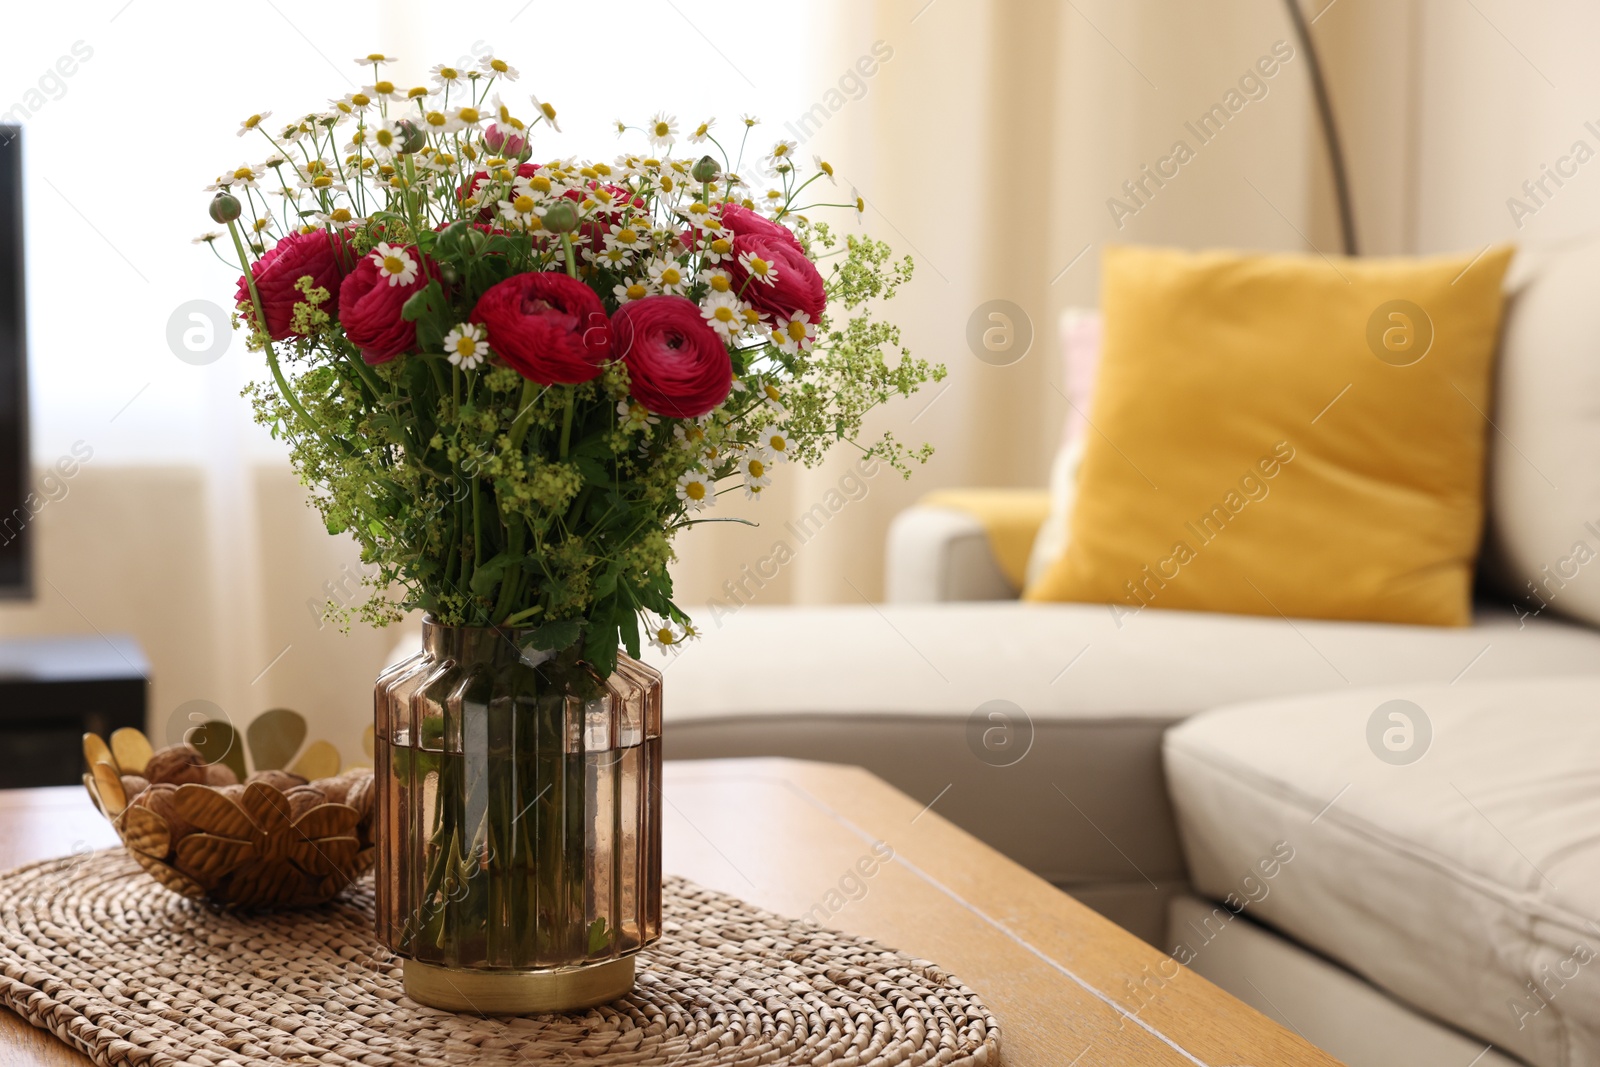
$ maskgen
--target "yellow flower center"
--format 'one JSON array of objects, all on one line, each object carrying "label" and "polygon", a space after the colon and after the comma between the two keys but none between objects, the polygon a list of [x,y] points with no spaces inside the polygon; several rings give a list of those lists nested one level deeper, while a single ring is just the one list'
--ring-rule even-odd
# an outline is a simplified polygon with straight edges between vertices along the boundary
[{"label": "yellow flower center", "polygon": [[755,274],[759,276],[766,276],[770,269],[770,264],[762,258],[753,256],[749,260],[749,269]]},{"label": "yellow flower center", "polygon": [[715,254],[722,255],[727,255],[731,249],[731,242],[725,238],[716,238],[711,243],[710,248]]},{"label": "yellow flower center", "polygon": [[788,153],[789,149],[788,145],[781,143],[773,149],[773,156],[780,158],[784,156]]},{"label": "yellow flower center", "polygon": [[759,324],[760,320],[760,312],[753,308],[746,308],[741,312],[747,323],[753,326]]},{"label": "yellow flower center", "polygon": [[504,61],[493,57],[489,62],[490,68],[498,73],[506,73],[509,69],[509,65]]},{"label": "yellow flower center", "polygon": [[469,107],[461,107],[458,112],[458,117],[463,121],[469,123],[475,123],[480,121],[481,115],[477,108]]},{"label": "yellow flower center", "polygon": [[434,154],[432,158],[433,162],[441,166],[446,167],[452,166],[456,162],[454,156],[449,153],[443,152],[439,152]]},{"label": "yellow flower center", "polygon": [[689,482],[685,488],[685,495],[690,499],[696,501],[704,501],[706,494],[706,488],[703,482]]},{"label": "yellow flower center", "polygon": [[255,176],[253,169],[249,167],[241,167],[232,173],[235,180],[246,181],[253,180]]},{"label": "yellow flower center", "polygon": [[774,434],[769,439],[768,444],[771,449],[776,452],[782,452],[786,450],[787,442],[785,438],[779,434]]},{"label": "yellow flower center", "polygon": [[449,67],[441,67],[438,73],[441,78],[445,80],[454,80],[459,76],[459,72],[455,68]]},{"label": "yellow flower center", "polygon": [[548,120],[554,120],[556,116],[556,111],[554,107],[546,102],[539,105],[542,112]]},{"label": "yellow flower center", "polygon": [[790,321],[785,328],[788,336],[792,340],[798,342],[804,341],[807,335],[806,324],[799,321]]},{"label": "yellow flower center", "polygon": [[387,58],[384,54],[378,53],[367,54],[367,62],[377,63],[386,62]]},{"label": "yellow flower center", "polygon": [[363,107],[367,106],[372,102],[370,97],[364,93],[358,92],[351,95],[351,103],[358,107]]},{"label": "yellow flower center", "polygon": [[247,129],[253,129],[257,127],[262,120],[261,114],[254,114],[245,120],[243,125]]},{"label": "yellow flower center", "polygon": [[754,478],[760,478],[764,476],[765,467],[763,462],[758,459],[752,459],[748,461],[748,472]]},{"label": "yellow flower center", "polygon": [[725,306],[721,306],[714,309],[713,316],[719,321],[725,323],[730,323],[736,320],[733,310]]},{"label": "yellow flower center", "polygon": [[660,276],[662,283],[666,285],[675,286],[681,283],[682,277],[680,271],[674,267],[668,267],[661,271]]},{"label": "yellow flower center", "polygon": [[612,169],[609,165],[602,163],[595,163],[593,168],[600,177],[609,177],[612,173]]},{"label": "yellow flower center", "polygon": [[536,175],[528,180],[529,187],[537,191],[547,193],[551,191],[552,185],[551,181],[546,177],[542,175]]},{"label": "yellow flower center", "polygon": [[425,114],[424,119],[429,126],[438,127],[442,127],[447,124],[448,120],[446,116],[442,113],[437,111],[430,111]]},{"label": "yellow flower center", "polygon": [[710,283],[712,290],[719,292],[730,292],[731,284],[727,276],[722,274],[717,274],[712,277]]},{"label": "yellow flower center", "polygon": [[630,227],[625,227],[620,230],[616,236],[616,240],[620,243],[625,244],[632,244],[636,243],[638,239],[638,235],[636,231]]},{"label": "yellow flower center", "polygon": [[710,209],[709,206],[696,200],[690,205],[689,210],[690,214],[695,215],[701,215],[709,213]]},{"label": "yellow flower center", "polygon": [[703,137],[707,135],[709,127],[705,122],[696,127],[695,136],[699,137]]},{"label": "yellow flower center", "polygon": [[780,393],[777,387],[769,383],[763,386],[763,392],[768,399],[776,403],[780,398]]},{"label": "yellow flower center", "polygon": [[656,136],[662,138],[668,136],[670,132],[670,127],[668,123],[658,121],[653,128]]},{"label": "yellow flower center", "polygon": [[676,184],[670,175],[663,175],[659,183],[660,187],[663,192],[671,192],[675,189]]},{"label": "yellow flower center", "polygon": [[412,87],[407,92],[407,99],[416,99],[428,96],[429,90],[424,87]]},{"label": "yellow flower center", "polygon": [[271,220],[264,218],[261,219],[258,219],[252,224],[254,231],[258,233],[266,229]]},{"label": "yellow flower center", "polygon": [[330,187],[333,183],[332,177],[325,174],[315,176],[312,182],[313,187],[320,189]]},{"label": "yellow flower center", "polygon": [[405,268],[405,263],[399,256],[389,255],[384,257],[382,265],[384,271],[389,274],[398,275],[403,273]]},{"label": "yellow flower center", "polygon": [[531,213],[536,203],[533,198],[524,194],[517,196],[513,202],[513,207],[515,211],[522,214]]},{"label": "yellow flower center", "polygon": [[387,95],[391,94],[395,91],[395,87],[392,82],[385,80],[379,80],[374,87],[375,91],[380,95]]},{"label": "yellow flower center", "polygon": [[380,146],[389,147],[393,145],[395,140],[393,132],[387,129],[379,129],[374,134],[374,139]]},{"label": "yellow flower center", "polygon": [[472,338],[468,336],[462,336],[457,341],[455,347],[458,354],[464,357],[469,357],[475,354],[476,348],[476,341]]},{"label": "yellow flower center", "polygon": [[592,178],[597,178],[600,172],[591,166],[585,165],[579,169],[579,174],[585,177]]},{"label": "yellow flower center", "polygon": [[676,639],[671,629],[666,627],[662,627],[657,630],[657,639],[661,644],[668,645],[674,644]]},{"label": "yellow flower center", "polygon": [[345,208],[336,208],[328,216],[331,221],[339,223],[348,223],[353,217],[351,212]]},{"label": "yellow flower center", "polygon": [[639,283],[635,283],[628,286],[626,290],[626,294],[630,300],[638,300],[643,298],[648,292],[645,286]]},{"label": "yellow flower center", "polygon": [[834,174],[834,170],[830,163],[820,160],[819,165],[821,171],[828,176],[832,177]]}]

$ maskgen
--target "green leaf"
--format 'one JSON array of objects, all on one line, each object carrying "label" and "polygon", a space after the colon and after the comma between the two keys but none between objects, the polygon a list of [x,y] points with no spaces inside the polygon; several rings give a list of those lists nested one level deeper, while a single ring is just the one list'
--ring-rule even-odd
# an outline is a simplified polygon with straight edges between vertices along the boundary
[{"label": "green leaf", "polygon": [[606,919],[598,918],[590,924],[588,931],[589,954],[592,955],[599,952],[608,946],[610,939],[606,926]]},{"label": "green leaf", "polygon": [[509,567],[520,562],[518,558],[502,551],[475,569],[470,582],[471,591],[477,596],[488,596],[493,590]]},{"label": "green leaf", "polygon": [[442,288],[437,281],[432,281],[406,300],[402,307],[402,319],[413,322],[417,321],[431,310],[436,301],[442,300],[443,294]]},{"label": "green leaf", "polygon": [[523,642],[523,647],[539,651],[558,651],[569,647],[578,640],[582,632],[582,623],[576,620],[559,620],[547,622],[534,629]]}]

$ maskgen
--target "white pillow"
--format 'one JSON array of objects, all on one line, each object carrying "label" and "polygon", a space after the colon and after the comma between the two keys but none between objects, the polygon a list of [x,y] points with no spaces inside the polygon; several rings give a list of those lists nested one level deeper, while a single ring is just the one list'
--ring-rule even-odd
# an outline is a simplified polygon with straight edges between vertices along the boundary
[{"label": "white pillow", "polygon": [[1062,440],[1052,464],[1050,477],[1051,511],[1034,539],[1026,571],[1026,585],[1033,585],[1065,551],[1068,539],[1072,506],[1075,499],[1077,476],[1083,453],[1085,434],[1089,432],[1088,411],[1099,360],[1101,323],[1100,313],[1094,309],[1068,308],[1063,311],[1059,322],[1062,363],[1062,380],[1058,386],[1068,405],[1064,418]]},{"label": "white pillow", "polygon": [[1487,570],[1499,580],[1521,613],[1544,615],[1558,613],[1600,626],[1600,298],[1600,241],[1592,239],[1558,251],[1526,257],[1513,274],[1502,343],[1489,444]]}]

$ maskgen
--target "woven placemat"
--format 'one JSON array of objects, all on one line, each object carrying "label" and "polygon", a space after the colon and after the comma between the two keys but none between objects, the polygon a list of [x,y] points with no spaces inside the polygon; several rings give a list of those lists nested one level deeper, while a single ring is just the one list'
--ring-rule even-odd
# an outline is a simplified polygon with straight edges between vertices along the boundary
[{"label": "woven placemat", "polygon": [[206,1064],[221,1067],[254,1063],[484,1065],[556,1062],[598,1065],[797,1064],[869,1067],[998,1063],[998,1026],[974,993],[940,968],[857,938],[778,916],[678,878],[665,882],[664,937],[641,957],[635,992],[621,1001],[582,1013],[498,1019],[453,1014],[419,1005],[403,996],[399,961],[374,941],[372,883],[365,879],[334,903],[312,911],[241,915],[219,912],[161,889],[119,849],[23,867],[0,876],[0,1002],[106,1065]]}]

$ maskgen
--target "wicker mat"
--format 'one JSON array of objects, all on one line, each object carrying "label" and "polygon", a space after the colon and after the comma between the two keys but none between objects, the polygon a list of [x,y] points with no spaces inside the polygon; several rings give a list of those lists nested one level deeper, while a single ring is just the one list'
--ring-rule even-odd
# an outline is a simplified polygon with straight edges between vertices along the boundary
[{"label": "wicker mat", "polygon": [[973,993],[940,969],[864,940],[783,918],[677,878],[666,882],[663,938],[641,958],[636,990],[622,1001],[578,1014],[491,1019],[424,1008],[403,996],[399,962],[374,941],[370,879],[324,909],[240,917],[189,902],[159,887],[119,850],[26,866],[0,876],[0,1002],[104,1064],[467,1064],[580,1063],[599,1065],[800,1064],[867,1067],[998,1063],[998,1026]]}]

